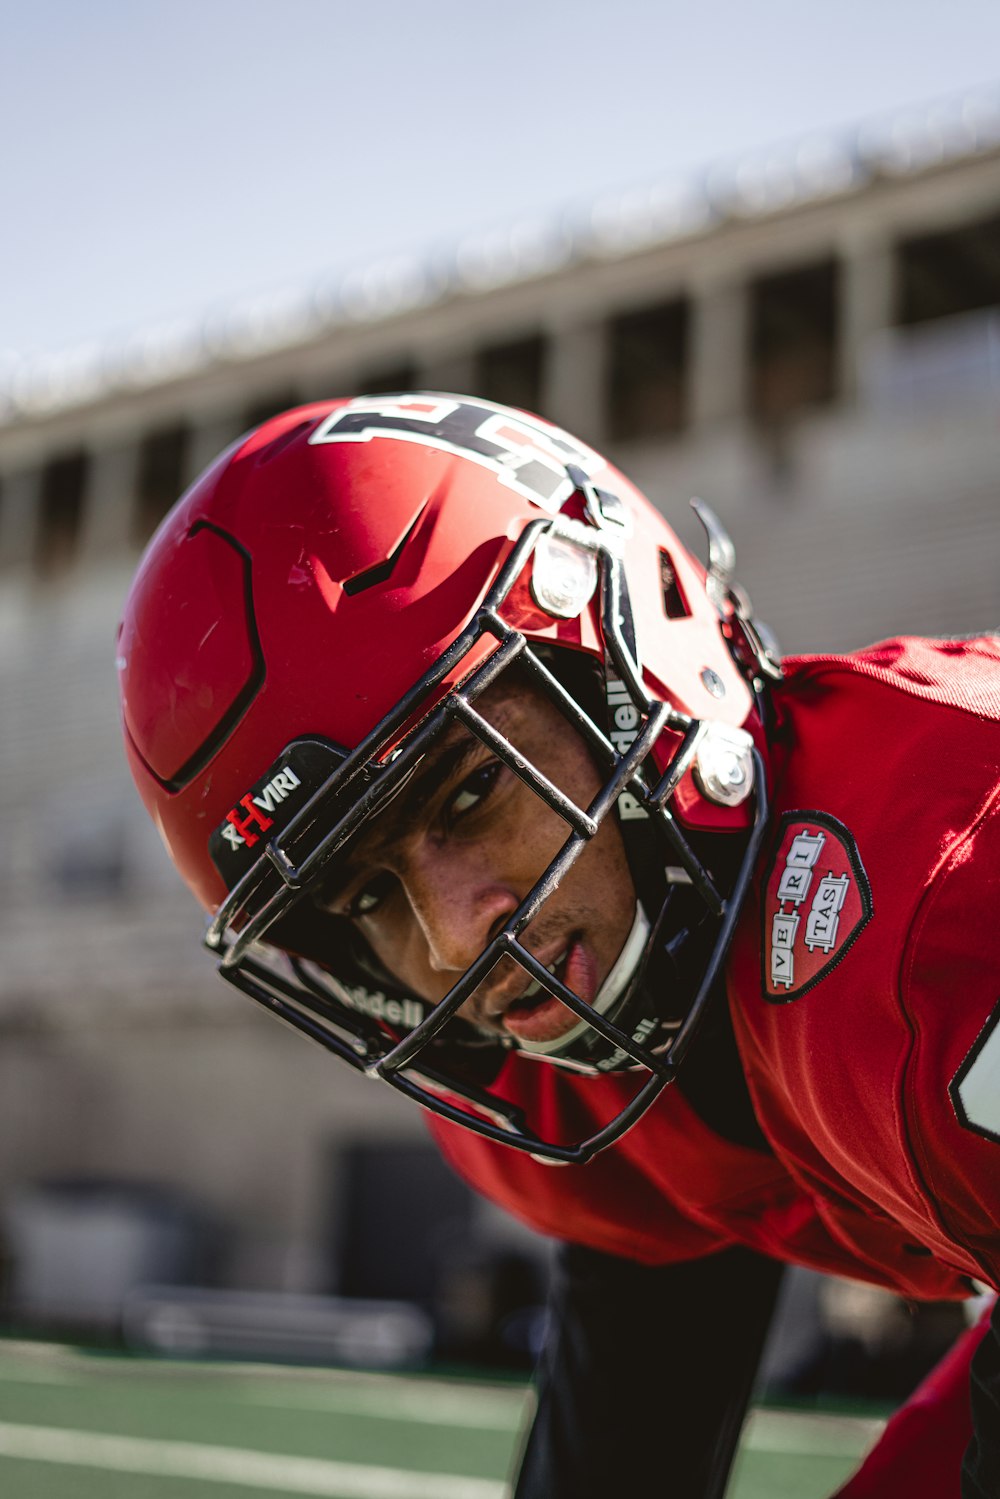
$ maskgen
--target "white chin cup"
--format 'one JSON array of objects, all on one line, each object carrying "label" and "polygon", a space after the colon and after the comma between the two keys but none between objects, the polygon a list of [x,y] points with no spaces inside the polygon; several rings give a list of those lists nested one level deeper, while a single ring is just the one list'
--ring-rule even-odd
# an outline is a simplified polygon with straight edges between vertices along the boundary
[{"label": "white chin cup", "polygon": [[[623,947],[594,999],[592,1007],[599,1014],[606,1014],[621,996],[631,981],[643,957],[651,929],[648,919],[641,905],[637,903],[633,924]],[[589,1027],[588,1020],[580,1020],[569,1031],[549,1041],[519,1040],[517,1048],[537,1055],[555,1055],[579,1038]]]}]

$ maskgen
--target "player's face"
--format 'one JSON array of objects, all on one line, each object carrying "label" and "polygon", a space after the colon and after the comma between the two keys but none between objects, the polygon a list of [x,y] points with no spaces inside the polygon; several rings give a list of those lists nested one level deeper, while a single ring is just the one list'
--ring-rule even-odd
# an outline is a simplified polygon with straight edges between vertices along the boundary
[{"label": "player's face", "polygon": [[[508,919],[569,836],[569,826],[479,741],[457,725],[424,759],[405,788],[371,825],[369,836],[340,873],[327,909],[351,919],[382,963],[402,985],[431,1003],[442,999]],[[524,945],[582,999],[592,1003],[624,945],[635,915],[635,894],[617,822],[608,817],[522,934]],[[600,787],[599,775],[583,743],[554,705],[528,686],[492,687],[478,702],[483,715],[576,805],[586,808]],[[534,1041],[554,1041],[578,1023],[578,1017],[544,991],[514,960],[504,957],[467,1000],[460,1013],[486,1032]]]}]

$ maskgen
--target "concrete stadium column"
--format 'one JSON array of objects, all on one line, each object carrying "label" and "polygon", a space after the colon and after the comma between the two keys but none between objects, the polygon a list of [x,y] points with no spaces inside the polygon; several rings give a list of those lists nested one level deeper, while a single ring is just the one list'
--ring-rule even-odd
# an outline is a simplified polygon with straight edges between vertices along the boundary
[{"label": "concrete stadium column", "polygon": [[745,414],[748,377],[748,295],[746,283],[740,279],[719,276],[709,278],[692,286],[692,333],[690,351],[690,406],[692,427],[697,432],[742,419]]},{"label": "concrete stadium column", "polygon": [[184,485],[189,484],[227,447],[245,431],[245,424],[240,413],[235,412],[213,417],[204,423],[198,424],[193,420],[185,458]]},{"label": "concrete stadium column", "polygon": [[607,433],[606,371],[607,365],[607,323],[602,321],[551,327],[548,331],[548,348],[543,381],[541,414],[599,449],[605,445]]},{"label": "concrete stadium column", "polygon": [[32,468],[3,475],[0,485],[0,567],[15,568],[28,566],[34,559],[40,519],[41,482],[41,468]]},{"label": "concrete stadium column", "polygon": [[417,359],[417,384],[420,389],[460,394],[475,394],[476,372],[475,356],[472,350],[430,353]]},{"label": "concrete stadium column", "polygon": [[80,545],[81,560],[92,564],[126,550],[131,546],[138,467],[138,442],[133,439],[93,451],[89,456],[84,504],[83,532]]},{"label": "concrete stadium column", "polygon": [[843,400],[854,401],[859,396],[866,346],[871,338],[892,325],[895,283],[893,246],[886,237],[874,231],[861,233],[844,242],[841,251],[841,277],[839,357],[839,386]]}]

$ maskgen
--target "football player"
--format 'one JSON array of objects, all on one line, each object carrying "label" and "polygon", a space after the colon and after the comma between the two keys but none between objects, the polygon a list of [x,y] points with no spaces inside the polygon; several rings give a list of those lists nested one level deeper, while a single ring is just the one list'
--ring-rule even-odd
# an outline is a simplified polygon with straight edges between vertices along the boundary
[{"label": "football player", "polygon": [[[426,392],[321,403],[279,415],[224,452],[169,515],[144,556],[125,609],[118,647],[125,739],[136,782],[179,870],[211,917],[206,941],[230,983],[339,1057],[422,1104],[448,1161],[478,1189],[565,1247],[518,1496],[721,1495],[784,1262],[866,1280],[908,1298],[961,1298],[1000,1283],[1000,1031],[995,932],[1000,880],[1000,642],[897,639],[854,654],[780,660],[733,576],[732,545],[706,506],[707,567],[694,560],[650,503],[597,453],[547,422],[482,401]],[[967,1336],[895,1420],[843,1495],[971,1499],[1000,1495],[1000,1343],[984,1325]]]}]

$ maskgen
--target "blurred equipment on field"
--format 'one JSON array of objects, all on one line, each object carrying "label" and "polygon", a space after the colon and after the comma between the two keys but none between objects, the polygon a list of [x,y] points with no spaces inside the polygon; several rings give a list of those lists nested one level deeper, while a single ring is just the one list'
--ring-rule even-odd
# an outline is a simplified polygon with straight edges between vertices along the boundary
[{"label": "blurred equipment on field", "polygon": [[125,1299],[137,1287],[151,1282],[180,1283],[203,1279],[209,1271],[215,1234],[203,1214],[181,1196],[150,1185],[96,1178],[78,1178],[24,1186],[8,1194],[0,1219],[10,1265],[5,1301],[8,1320],[17,1327],[108,1336],[118,1334]]},{"label": "blurred equipment on field", "polygon": [[10,1330],[96,1339],[172,1356],[270,1359],[382,1369],[409,1368],[435,1361],[528,1369],[540,1344],[546,1281],[544,1253],[535,1239],[494,1220],[427,1141],[359,1141],[335,1148],[323,1283],[308,1292],[279,1285],[234,1286],[229,1254],[235,1235],[208,1217],[185,1196],[147,1183],[83,1177],[24,1186],[9,1194],[0,1213],[0,1235],[9,1264],[2,1319]]},{"label": "blurred equipment on field", "polygon": [[378,1369],[396,1369],[425,1363],[432,1351],[435,1330],[429,1316],[412,1303],[188,1287],[149,1286],[132,1293],[123,1308],[123,1334],[131,1348],[183,1357],[246,1358],[344,1365]]}]

